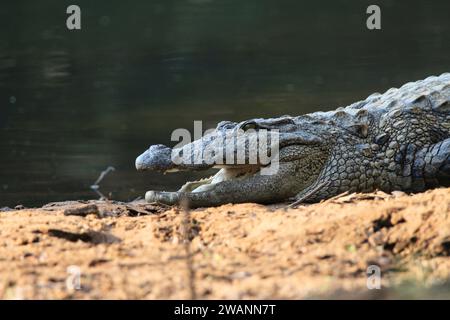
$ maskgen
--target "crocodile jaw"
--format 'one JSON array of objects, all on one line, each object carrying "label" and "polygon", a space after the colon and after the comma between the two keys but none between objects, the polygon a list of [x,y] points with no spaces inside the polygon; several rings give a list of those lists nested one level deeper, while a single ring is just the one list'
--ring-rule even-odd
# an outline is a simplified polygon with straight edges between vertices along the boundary
[{"label": "crocodile jaw", "polygon": [[177,191],[182,192],[197,192],[210,191],[220,183],[224,181],[235,180],[242,180],[246,178],[250,177],[258,173],[261,167],[257,166],[237,167],[228,166],[224,166],[226,167],[221,167],[219,171],[214,175],[208,178],[201,179],[196,181],[187,182]]}]

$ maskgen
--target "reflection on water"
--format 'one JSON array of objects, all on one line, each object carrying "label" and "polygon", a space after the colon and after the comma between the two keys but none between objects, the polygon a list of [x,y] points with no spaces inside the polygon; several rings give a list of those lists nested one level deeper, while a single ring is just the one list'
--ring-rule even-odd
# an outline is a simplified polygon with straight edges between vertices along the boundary
[{"label": "reflection on water", "polygon": [[135,172],[134,158],[151,144],[160,143],[171,145],[170,133],[178,127],[193,129],[193,120],[203,120],[204,130],[221,121],[304,113],[335,108],[403,83],[450,70],[450,28],[448,17],[450,6],[448,0],[410,3],[406,7],[388,0],[382,3],[382,31],[368,31],[365,27],[365,9],[371,3],[343,1],[312,2],[257,0],[212,0],[168,1],[133,1],[133,7],[122,1],[77,1],[82,10],[82,31],[68,31],[65,27],[65,8],[71,3],[64,1],[7,2],[0,5],[0,20],[4,26],[0,32],[0,207],[14,204],[36,205],[51,201],[97,197],[89,188],[103,170],[112,165],[116,169],[101,182],[101,191],[121,200],[131,200],[151,189],[174,190],[192,174],[167,175]]}]

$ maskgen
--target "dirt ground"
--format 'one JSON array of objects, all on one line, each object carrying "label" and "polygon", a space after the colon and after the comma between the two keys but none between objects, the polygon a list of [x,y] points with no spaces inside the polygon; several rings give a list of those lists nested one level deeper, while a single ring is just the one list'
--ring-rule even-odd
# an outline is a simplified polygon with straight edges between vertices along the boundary
[{"label": "dirt ground", "polygon": [[[422,194],[408,195],[398,192],[391,195],[383,193],[345,195],[317,204],[303,206],[296,209],[285,209],[285,205],[264,206],[255,204],[230,205],[187,211],[137,202],[130,204],[100,201],[76,201],[50,204],[38,209],[0,208],[0,299],[187,299],[191,298],[214,299],[389,298],[450,298],[450,189],[437,189]],[[381,273],[381,290],[367,288],[369,266],[375,266],[375,274],[369,273],[369,284],[376,286],[377,267]]]}]

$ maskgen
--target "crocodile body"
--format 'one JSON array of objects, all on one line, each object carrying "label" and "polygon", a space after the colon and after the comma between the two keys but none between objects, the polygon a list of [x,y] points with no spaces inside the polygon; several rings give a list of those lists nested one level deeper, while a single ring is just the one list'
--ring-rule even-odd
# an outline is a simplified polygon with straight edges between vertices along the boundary
[{"label": "crocodile body", "polygon": [[[222,132],[239,129],[245,133],[250,129],[276,129],[279,133],[278,171],[270,176],[259,173],[264,164],[241,165],[235,164],[219,165],[199,161],[194,164],[181,161],[174,161],[172,149],[161,145],[152,146],[136,159],[137,170],[175,171],[180,170],[201,170],[213,167],[220,167],[220,171],[211,178],[187,183],[178,192],[149,191],[146,195],[146,201],[175,204],[185,199],[194,207],[244,202],[271,203],[292,200],[297,204],[303,201],[314,202],[334,196],[346,191],[353,192],[368,192],[378,189],[388,192],[399,190],[410,192],[417,192],[436,187],[450,185],[450,72],[415,82],[408,83],[399,88],[391,88],[383,94],[373,94],[366,99],[332,111],[312,113],[295,117],[286,116],[269,119],[253,119],[241,122],[221,122],[213,132],[179,149],[185,152],[191,152],[189,147],[222,148],[216,141]],[[237,139],[235,150],[250,148],[249,144]]]}]

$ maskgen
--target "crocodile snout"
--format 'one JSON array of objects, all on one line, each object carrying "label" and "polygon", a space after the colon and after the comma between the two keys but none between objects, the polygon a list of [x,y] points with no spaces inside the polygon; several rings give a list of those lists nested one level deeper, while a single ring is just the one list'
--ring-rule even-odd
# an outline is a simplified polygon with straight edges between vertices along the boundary
[{"label": "crocodile snout", "polygon": [[146,170],[150,170],[165,171],[170,169],[174,167],[174,165],[171,159],[171,155],[172,149],[166,146],[160,144],[158,145],[153,145],[146,151],[136,158],[135,164],[137,170],[141,171]]}]

